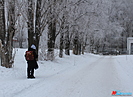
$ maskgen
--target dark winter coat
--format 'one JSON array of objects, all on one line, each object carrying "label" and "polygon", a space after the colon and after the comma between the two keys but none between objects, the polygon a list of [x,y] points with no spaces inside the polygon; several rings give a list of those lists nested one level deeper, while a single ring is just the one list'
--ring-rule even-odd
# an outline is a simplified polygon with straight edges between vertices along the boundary
[{"label": "dark winter coat", "polygon": [[38,65],[36,60],[38,57],[38,56],[35,51],[34,49],[30,48],[29,47],[28,51],[33,51],[34,56],[34,60],[29,60],[27,61],[28,65],[28,68],[34,69],[32,68],[37,69],[38,67]]}]

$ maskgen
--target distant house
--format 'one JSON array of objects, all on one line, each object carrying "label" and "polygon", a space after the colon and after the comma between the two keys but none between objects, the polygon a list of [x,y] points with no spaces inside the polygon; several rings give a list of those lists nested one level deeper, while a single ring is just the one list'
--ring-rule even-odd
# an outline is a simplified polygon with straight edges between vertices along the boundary
[{"label": "distant house", "polygon": [[127,40],[127,50],[128,54],[133,54],[133,37],[128,37]]}]

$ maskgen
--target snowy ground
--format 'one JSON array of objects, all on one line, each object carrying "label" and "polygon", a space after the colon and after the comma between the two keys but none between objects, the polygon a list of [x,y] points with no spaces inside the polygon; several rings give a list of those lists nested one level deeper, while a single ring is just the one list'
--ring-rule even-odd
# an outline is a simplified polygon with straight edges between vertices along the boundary
[{"label": "snowy ground", "polygon": [[[15,60],[14,68],[8,69],[1,67],[0,68],[0,97],[112,97],[111,92],[115,90],[119,90],[122,92],[126,93],[128,92],[133,93],[133,56],[131,55],[125,56],[127,55],[113,56],[102,56],[90,54],[88,54],[77,56],[73,55],[69,56],[64,56],[64,58],[60,59],[61,58],[56,58],[54,62],[46,61],[39,61],[39,69],[35,71],[35,75],[36,79],[27,79],[26,76],[26,67],[27,65],[24,56],[25,49],[18,49]],[[133,97],[133,94],[132,96],[129,97]]]}]

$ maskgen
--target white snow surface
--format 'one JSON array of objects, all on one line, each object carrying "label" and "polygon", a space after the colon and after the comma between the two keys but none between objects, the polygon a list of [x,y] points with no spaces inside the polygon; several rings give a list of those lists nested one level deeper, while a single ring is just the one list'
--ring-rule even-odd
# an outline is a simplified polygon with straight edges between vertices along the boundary
[{"label": "white snow surface", "polygon": [[[62,58],[56,57],[56,58],[53,62],[49,61],[40,61],[38,62],[39,66],[39,70],[35,70],[35,79],[27,79],[27,64],[24,57],[24,52],[25,54],[26,49],[18,49],[15,59],[14,67],[10,69],[4,68],[5,67],[0,67],[0,97],[112,97],[111,92],[115,90],[119,90],[122,92],[126,93],[128,92],[133,93],[133,55],[127,55],[109,56],[95,55],[86,53],[85,55],[81,55],[77,56],[72,54],[69,56],[64,55],[64,57]],[[133,97],[133,94],[132,96],[129,97]]]}]

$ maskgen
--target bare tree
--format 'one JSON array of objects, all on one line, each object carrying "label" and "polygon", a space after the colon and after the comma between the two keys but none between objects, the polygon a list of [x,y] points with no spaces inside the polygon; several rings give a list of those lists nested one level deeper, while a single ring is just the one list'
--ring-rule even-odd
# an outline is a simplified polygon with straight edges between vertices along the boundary
[{"label": "bare tree", "polygon": [[66,29],[64,27],[64,19],[65,21],[64,14],[62,20],[63,20],[62,23],[60,35],[60,50],[59,57],[62,58],[63,56],[63,50],[64,44],[63,43],[64,31],[62,30]]},{"label": "bare tree", "polygon": [[35,29],[34,42],[37,48],[37,52],[38,54],[39,45],[40,37],[42,32],[41,31],[42,20],[40,19],[42,18],[41,15],[41,8],[42,10],[41,6],[42,0],[37,0],[36,11],[36,15],[35,19],[36,17],[35,22]]},{"label": "bare tree", "polygon": [[51,4],[52,3],[51,7],[50,8],[49,18],[48,23],[48,43],[47,41],[48,48],[48,52],[47,56],[48,60],[53,60],[54,58],[54,50],[55,44],[56,30],[56,22],[55,11],[56,7],[55,9],[56,1],[57,0],[53,0],[53,2],[48,2]]},{"label": "bare tree", "polygon": [[15,0],[8,2],[9,8],[6,9],[8,9],[8,13],[7,17],[8,15],[7,22],[8,22],[7,27],[7,32],[5,29],[5,21],[4,23],[5,19],[5,9],[4,11],[5,5],[4,7],[5,1],[3,0],[1,0],[0,4],[2,5],[1,14],[1,19],[4,19],[2,20],[1,21],[1,22],[3,25],[1,34],[0,34],[2,42],[2,46],[1,53],[2,57],[1,59],[2,63],[1,65],[7,68],[11,68],[14,61],[12,54],[13,49],[13,45],[12,41],[15,31],[15,5],[14,7],[15,3]]},{"label": "bare tree", "polygon": [[[5,7],[4,9],[5,5],[5,1],[4,0],[0,0],[0,39],[3,40],[5,37],[5,31],[6,33],[5,28],[6,28],[5,25]],[[4,45],[4,41],[2,41],[2,45],[3,43]]]},{"label": "bare tree", "polygon": [[[4,11],[4,5],[5,3],[4,0],[0,0],[0,41],[1,43],[0,44],[1,44],[1,46],[0,46],[0,61],[1,61],[1,59],[3,59],[1,54],[2,54],[2,44],[4,44],[4,41],[2,41],[5,38],[5,11]],[[3,65],[3,64],[0,64],[0,65]],[[1,63],[1,62],[0,62]]]},{"label": "bare tree", "polygon": [[28,0],[28,17],[27,15],[28,19],[28,23],[27,21],[28,27],[28,47],[30,47],[34,42],[34,13],[33,4],[33,0]]}]

